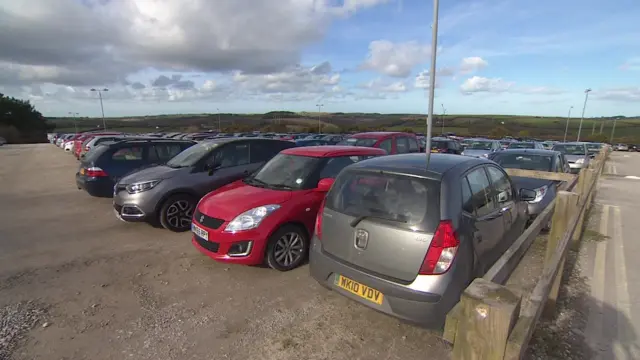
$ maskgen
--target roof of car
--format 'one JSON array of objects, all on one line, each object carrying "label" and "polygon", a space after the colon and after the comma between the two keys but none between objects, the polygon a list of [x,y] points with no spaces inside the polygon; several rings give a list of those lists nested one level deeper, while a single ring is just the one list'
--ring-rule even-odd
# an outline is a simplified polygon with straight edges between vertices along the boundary
[{"label": "roof of car", "polygon": [[283,150],[281,153],[289,155],[293,155],[313,157],[328,157],[347,156],[370,155],[385,155],[387,154],[385,150],[371,147],[349,146],[335,146],[331,145],[327,146],[322,146],[296,147]]},{"label": "roof of car", "polygon": [[583,142],[558,142],[560,143],[555,143],[554,146],[557,145],[584,145],[587,143]]},{"label": "roof of car", "polygon": [[455,140],[450,138],[442,137],[434,137],[433,136],[432,141],[436,140],[434,141],[457,141]]},{"label": "roof of car", "polygon": [[374,158],[359,162],[351,166],[352,169],[371,169],[431,178],[440,179],[444,173],[462,164],[466,168],[485,163],[494,163],[486,159],[449,154],[431,154],[428,172],[426,168],[426,153],[414,153],[407,154],[384,156]]},{"label": "roof of car", "polygon": [[415,135],[413,134],[402,132],[386,132],[382,131],[380,132],[368,132],[358,133],[351,135],[351,137],[360,138],[380,138],[398,134],[407,135]]},{"label": "roof of car", "polygon": [[503,153],[510,154],[521,154],[542,155],[540,156],[546,155],[548,156],[553,155],[561,153],[560,152],[552,150],[540,149],[521,149],[514,148],[512,149],[505,149],[501,151],[494,153],[494,155],[505,154]]}]

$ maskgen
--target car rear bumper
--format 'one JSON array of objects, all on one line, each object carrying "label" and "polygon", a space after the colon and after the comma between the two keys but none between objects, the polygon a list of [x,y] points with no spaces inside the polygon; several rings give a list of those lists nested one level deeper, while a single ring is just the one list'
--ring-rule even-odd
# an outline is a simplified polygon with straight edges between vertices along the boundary
[{"label": "car rear bumper", "polygon": [[[310,275],[322,285],[347,297],[369,307],[381,312],[420,326],[430,328],[439,328],[443,326],[446,314],[455,304],[459,298],[459,292],[448,287],[444,295],[417,291],[373,276],[344,264],[322,252],[319,240],[314,235],[310,251]],[[341,275],[377,290],[383,294],[383,301],[380,305],[353,294],[337,286],[334,281],[338,275]]]},{"label": "car rear bumper", "polygon": [[76,184],[78,188],[85,191],[91,195],[97,197],[111,197],[112,195],[113,184],[111,180],[107,178],[94,178],[83,176],[76,172]]}]

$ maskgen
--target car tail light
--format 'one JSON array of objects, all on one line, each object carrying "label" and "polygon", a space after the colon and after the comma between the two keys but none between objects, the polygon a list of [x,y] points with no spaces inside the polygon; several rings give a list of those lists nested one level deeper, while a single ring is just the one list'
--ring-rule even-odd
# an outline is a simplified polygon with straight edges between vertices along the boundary
[{"label": "car tail light", "polygon": [[85,148],[86,151],[89,151],[90,150],[90,146],[88,145],[86,145]]},{"label": "car tail light", "polygon": [[325,200],[323,200],[319,208],[317,213],[314,232],[318,239],[321,240],[322,236],[322,229],[323,213],[325,202]]},{"label": "car tail light", "polygon": [[419,275],[433,275],[442,274],[448,271],[455,257],[460,243],[450,220],[441,221],[436,230],[422,265],[419,271]]},{"label": "car tail light", "polygon": [[87,168],[85,174],[88,177],[107,177],[108,175],[105,171],[98,167],[89,167],[91,168]]}]

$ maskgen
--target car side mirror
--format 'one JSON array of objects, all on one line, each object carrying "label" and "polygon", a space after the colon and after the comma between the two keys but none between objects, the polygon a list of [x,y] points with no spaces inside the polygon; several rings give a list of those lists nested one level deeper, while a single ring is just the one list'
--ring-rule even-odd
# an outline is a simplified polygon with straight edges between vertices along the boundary
[{"label": "car side mirror", "polygon": [[324,178],[319,181],[317,186],[315,190],[317,192],[321,192],[325,193],[329,191],[332,186],[334,182],[334,178]]},{"label": "car side mirror", "polygon": [[536,192],[532,190],[528,189],[520,189],[519,192],[519,196],[522,201],[527,201],[527,202],[535,200],[536,196]]},{"label": "car side mirror", "polygon": [[206,163],[204,167],[205,171],[208,171],[209,175],[212,175],[215,170],[219,168],[220,168],[221,164],[218,162],[214,162],[210,163]]}]

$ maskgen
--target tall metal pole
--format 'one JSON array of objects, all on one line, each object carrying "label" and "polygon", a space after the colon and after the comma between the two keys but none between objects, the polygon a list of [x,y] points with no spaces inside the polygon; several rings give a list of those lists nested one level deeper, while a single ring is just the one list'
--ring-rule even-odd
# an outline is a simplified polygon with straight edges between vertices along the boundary
[{"label": "tall metal pole", "polygon": [[614,121],[611,134],[610,143],[612,146],[613,144],[613,142],[615,130],[617,119],[618,118],[614,118]]},{"label": "tall metal pole", "polygon": [[431,155],[431,146],[432,128],[433,114],[435,91],[437,50],[438,22],[439,0],[434,0],[433,7],[432,39],[431,50],[431,57],[429,85],[429,91],[428,114],[427,119],[426,150],[426,168],[428,171]]},{"label": "tall metal pole", "polygon": [[321,118],[320,114],[321,112],[321,108],[325,105],[321,104],[317,104],[316,106],[318,107],[318,134],[322,133],[321,132]]},{"label": "tall metal pole", "polygon": [[570,106],[568,113],[564,135],[563,142],[566,142],[567,135],[568,131],[569,123],[571,115],[571,111],[573,108],[573,106]]},{"label": "tall metal pole", "polygon": [[446,114],[446,110],[443,104],[441,104],[442,110],[443,110],[442,123],[442,129],[441,134],[444,135],[445,120]]},{"label": "tall metal pole", "polygon": [[577,140],[575,141],[579,142],[580,140],[581,131],[583,123],[588,97],[589,92],[593,91],[590,88],[585,90],[585,99],[582,112],[581,118],[578,131]]},{"label": "tall metal pole", "polygon": [[104,113],[103,101],[102,96],[102,92],[106,92],[109,90],[106,88],[102,89],[98,89],[92,88],[91,90],[92,92],[96,92],[98,93],[100,102],[101,110],[103,125],[103,130],[106,130],[106,123]]},{"label": "tall metal pole", "polygon": [[221,132],[221,121],[220,112],[219,108],[216,108],[216,109],[218,113],[218,132]]},{"label": "tall metal pole", "polygon": [[76,115],[77,113],[72,112],[68,112],[69,116],[70,114],[72,118],[74,123],[75,131],[76,135],[78,133],[78,129]]}]

